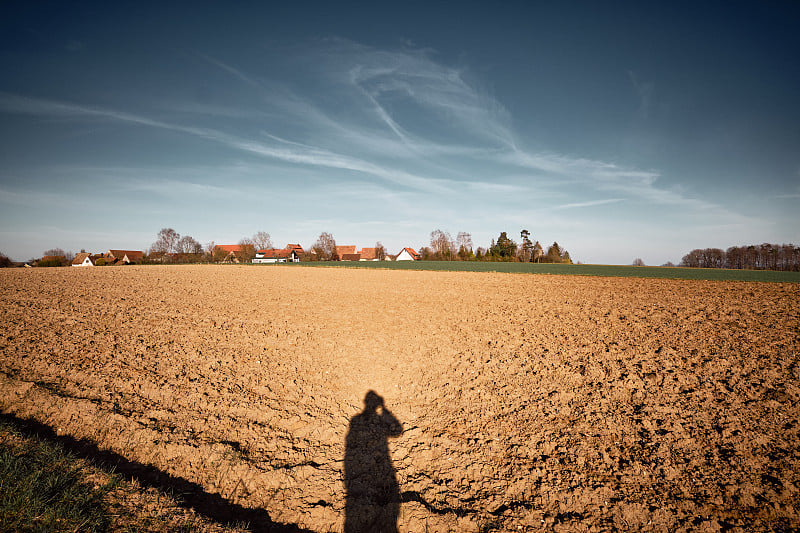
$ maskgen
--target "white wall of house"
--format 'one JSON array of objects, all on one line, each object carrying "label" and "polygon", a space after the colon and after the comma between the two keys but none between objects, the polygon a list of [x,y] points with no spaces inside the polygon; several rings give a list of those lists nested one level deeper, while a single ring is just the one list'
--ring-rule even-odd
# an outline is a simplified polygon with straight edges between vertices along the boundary
[{"label": "white wall of house", "polygon": [[90,267],[95,266],[91,261],[89,257],[86,257],[82,263],[78,264],[73,264],[70,266],[77,267],[83,267],[88,266]]},{"label": "white wall of house", "polygon": [[408,252],[405,248],[398,255],[395,260],[398,261],[413,261],[414,259]]}]

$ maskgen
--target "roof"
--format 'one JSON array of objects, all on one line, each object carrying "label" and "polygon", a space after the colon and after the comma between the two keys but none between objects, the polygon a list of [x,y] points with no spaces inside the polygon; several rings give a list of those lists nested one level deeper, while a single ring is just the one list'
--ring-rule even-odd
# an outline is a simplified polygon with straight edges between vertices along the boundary
[{"label": "roof", "polygon": [[40,260],[41,261],[55,260],[66,261],[66,257],[62,255],[56,255],[58,256],[52,255],[45,255],[47,256],[43,256]]},{"label": "roof", "polygon": [[361,259],[361,255],[356,253],[345,253],[340,256],[341,261],[358,261]]},{"label": "roof", "polygon": [[417,260],[419,259],[419,255],[414,249],[409,247],[405,247],[401,252],[397,254],[399,256],[403,251],[407,251],[411,257]]},{"label": "roof", "polygon": [[258,250],[257,254],[263,254],[263,258],[288,258],[293,251],[295,250],[291,249],[266,249],[262,250]]},{"label": "roof", "polygon": [[214,248],[215,252],[218,249],[228,252],[241,252],[242,250],[242,245],[236,244],[232,244],[234,245],[216,245]]},{"label": "roof", "polygon": [[71,264],[75,265],[79,265],[81,264],[89,257],[91,261],[91,254],[89,253],[80,253],[76,254]]},{"label": "roof", "polygon": [[352,254],[356,254],[356,245],[347,245],[343,246],[336,246],[336,251],[340,258],[345,255]]},{"label": "roof", "polygon": [[364,248],[360,251],[361,259],[372,260],[377,258],[377,248]]},{"label": "roof", "polygon": [[127,255],[129,261],[140,261],[143,257],[143,252],[134,250],[109,250],[109,254],[118,259],[122,259]]},{"label": "roof", "polygon": [[304,253],[304,250],[300,244],[287,244],[286,248],[294,250],[298,255]]}]

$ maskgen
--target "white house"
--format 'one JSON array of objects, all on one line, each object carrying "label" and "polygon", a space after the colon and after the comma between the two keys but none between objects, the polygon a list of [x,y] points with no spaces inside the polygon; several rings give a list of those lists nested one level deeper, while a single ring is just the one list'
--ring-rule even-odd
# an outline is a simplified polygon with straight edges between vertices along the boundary
[{"label": "white house", "polygon": [[407,247],[402,249],[400,253],[396,255],[395,261],[408,261],[419,260],[419,254],[412,248]]},{"label": "white house", "polygon": [[295,249],[266,249],[257,251],[255,257],[252,261],[254,263],[276,263],[299,262],[299,257]]},{"label": "white house", "polygon": [[95,266],[90,253],[81,252],[76,255],[71,263],[71,266],[76,267],[91,267]]}]

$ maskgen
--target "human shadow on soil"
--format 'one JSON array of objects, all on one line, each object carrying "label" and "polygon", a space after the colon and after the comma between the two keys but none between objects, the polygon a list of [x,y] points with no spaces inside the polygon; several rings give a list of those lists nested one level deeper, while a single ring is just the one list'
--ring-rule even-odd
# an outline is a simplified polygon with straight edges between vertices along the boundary
[{"label": "human shadow on soil", "polygon": [[256,533],[313,533],[294,524],[284,524],[273,521],[266,510],[247,508],[229,501],[218,494],[209,494],[198,484],[183,478],[166,473],[152,466],[130,460],[114,452],[100,449],[89,440],[57,435],[51,427],[31,419],[24,420],[9,414],[0,413],[0,420],[16,427],[24,434],[37,437],[43,440],[56,443],[77,457],[89,460],[100,467],[111,470],[124,477],[136,479],[142,486],[168,492],[176,496],[177,504],[222,525],[247,523],[250,530]]},{"label": "human shadow on soil", "polygon": [[370,389],[366,394],[364,400],[364,409],[350,420],[346,441],[344,464],[344,480],[346,491],[345,518],[344,533],[372,532],[379,533],[396,533],[401,498],[398,483],[389,452],[388,439],[399,436],[403,430],[402,425],[386,407],[382,397]]}]

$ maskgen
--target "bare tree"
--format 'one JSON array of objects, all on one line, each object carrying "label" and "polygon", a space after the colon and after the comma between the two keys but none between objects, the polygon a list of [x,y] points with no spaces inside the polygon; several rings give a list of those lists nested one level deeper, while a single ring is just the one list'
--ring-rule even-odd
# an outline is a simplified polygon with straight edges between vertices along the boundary
[{"label": "bare tree", "polygon": [[156,242],[150,247],[151,254],[155,252],[160,254],[173,253],[177,251],[177,244],[180,239],[180,234],[171,228],[162,228],[158,233]]},{"label": "bare tree", "polygon": [[66,258],[66,253],[63,249],[59,248],[53,248],[55,249],[50,249],[43,252],[43,256],[65,256]]},{"label": "bare tree", "polygon": [[324,261],[335,261],[339,259],[336,249],[336,242],[332,234],[326,232],[322,232],[312,247],[312,250],[316,253],[319,260]]},{"label": "bare tree", "polygon": [[456,240],[456,244],[458,257],[462,260],[467,260],[474,256],[473,253],[473,244],[471,234],[466,232],[458,232]]},{"label": "bare tree", "polygon": [[640,258],[636,258],[632,263],[633,266],[645,266],[645,265],[644,261]]},{"label": "bare tree", "polygon": [[431,232],[430,239],[430,247],[434,256],[433,259],[442,260],[453,260],[455,245],[449,233],[438,229]]},{"label": "bare tree", "polygon": [[532,260],[538,263],[545,255],[542,247],[538,240],[533,244],[532,256]]},{"label": "bare tree", "polygon": [[385,248],[379,240],[375,245],[375,256],[379,261],[383,261],[386,257],[386,252]]},{"label": "bare tree", "polygon": [[274,247],[269,233],[262,231],[260,231],[253,235],[252,240],[256,250],[270,249]]},{"label": "bare tree", "polygon": [[201,244],[192,237],[187,234],[179,239],[175,246],[176,248],[176,253],[186,254],[191,253],[202,253],[203,248]]},{"label": "bare tree", "polygon": [[241,262],[251,262],[254,257],[256,252],[256,248],[253,240],[249,238],[244,238],[239,241],[240,251],[236,254]]}]

